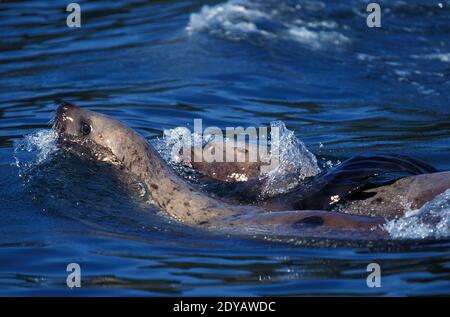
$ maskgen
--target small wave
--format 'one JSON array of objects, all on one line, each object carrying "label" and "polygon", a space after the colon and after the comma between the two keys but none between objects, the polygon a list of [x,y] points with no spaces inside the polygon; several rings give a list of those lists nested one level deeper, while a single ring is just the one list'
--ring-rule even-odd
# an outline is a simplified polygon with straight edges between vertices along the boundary
[{"label": "small wave", "polygon": [[190,35],[203,32],[230,40],[238,41],[250,39],[254,36],[259,36],[265,39],[278,39],[297,42],[312,49],[321,49],[329,47],[343,47],[352,41],[337,30],[340,26],[334,21],[315,20],[307,15],[302,20],[299,16],[303,10],[308,10],[308,5],[279,5],[273,2],[267,3],[261,1],[231,0],[225,3],[212,6],[204,5],[198,13],[192,13],[186,29]]},{"label": "small wave", "polygon": [[434,198],[433,200],[427,203],[419,209],[407,212],[405,216],[401,218],[392,220],[385,224],[384,228],[386,229],[392,238],[399,239],[428,239],[432,238],[439,239],[450,237],[450,188],[448,190]]}]

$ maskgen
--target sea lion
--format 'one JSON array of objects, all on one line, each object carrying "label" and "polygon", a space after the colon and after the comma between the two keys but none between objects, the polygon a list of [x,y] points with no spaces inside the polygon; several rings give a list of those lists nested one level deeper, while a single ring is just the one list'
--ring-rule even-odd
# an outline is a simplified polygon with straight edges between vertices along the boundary
[{"label": "sea lion", "polygon": [[327,236],[334,231],[350,230],[352,232],[363,232],[362,237],[366,233],[382,238],[386,238],[386,234],[380,226],[385,220],[381,218],[358,216],[329,211],[313,210],[289,210],[278,213],[270,213],[266,210],[257,206],[250,206],[234,205],[212,196],[204,193],[199,189],[181,179],[164,161],[154,147],[140,135],[122,123],[103,114],[79,108],[64,101],[57,109],[53,126],[58,135],[58,142],[62,148],[82,154],[87,152],[94,158],[106,163],[113,164],[120,168],[128,171],[140,179],[146,186],[152,198],[152,203],[160,208],[173,218],[186,224],[226,230],[236,228],[240,231],[256,226],[258,232],[295,235],[303,236],[306,234]]},{"label": "sea lion", "polygon": [[[394,154],[360,155],[349,159],[334,167],[324,171],[313,177],[305,180],[295,188],[284,194],[273,197],[260,197],[261,189],[266,177],[260,173],[260,167],[265,163],[258,160],[254,162],[248,160],[248,155],[243,158],[242,162],[230,162],[192,163],[192,167],[207,179],[200,179],[216,192],[220,189],[228,199],[232,198],[259,206],[271,211],[282,210],[306,210],[310,209],[329,210],[337,210],[347,213],[380,217],[390,219],[403,216],[407,210],[417,209],[450,187],[450,172],[439,172],[432,166],[418,159],[403,155]],[[233,148],[236,157],[249,149],[249,145],[236,144]],[[229,177],[238,174],[239,178]],[[208,148],[215,144],[206,144]],[[216,182],[207,181],[213,178]]]},{"label": "sea lion", "polygon": [[450,188],[450,171],[405,177],[400,179],[391,184],[373,188],[362,190],[360,194],[365,199],[359,199],[349,200],[343,203],[338,209],[344,212],[354,214],[362,214],[377,217],[383,217],[387,219],[403,217],[406,211],[419,209],[426,203],[430,201]]}]

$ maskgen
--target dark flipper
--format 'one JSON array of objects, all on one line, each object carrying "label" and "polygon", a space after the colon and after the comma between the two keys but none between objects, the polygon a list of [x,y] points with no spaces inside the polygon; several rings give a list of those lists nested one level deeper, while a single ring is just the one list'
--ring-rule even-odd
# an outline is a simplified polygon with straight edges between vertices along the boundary
[{"label": "dark flipper", "polygon": [[322,173],[315,177],[292,192],[279,199],[285,199],[289,201],[294,201],[293,208],[298,210],[307,209],[314,209],[329,210],[338,203],[346,201],[357,200],[369,198],[371,194],[363,191],[365,190],[384,185],[390,184],[401,178],[414,175],[438,172],[435,168],[417,159],[401,155],[378,155],[376,156],[356,156],[345,161],[341,164]]}]

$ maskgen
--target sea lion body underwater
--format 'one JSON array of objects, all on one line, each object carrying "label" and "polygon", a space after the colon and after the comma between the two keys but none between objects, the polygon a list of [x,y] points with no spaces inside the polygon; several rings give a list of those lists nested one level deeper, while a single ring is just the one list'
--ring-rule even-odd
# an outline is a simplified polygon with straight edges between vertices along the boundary
[{"label": "sea lion body underwater", "polygon": [[144,183],[152,198],[152,202],[173,218],[186,224],[226,230],[248,231],[249,227],[255,227],[259,232],[294,235],[326,235],[332,232],[347,230],[361,233],[361,237],[368,236],[379,238],[386,238],[386,234],[380,227],[386,220],[381,217],[370,217],[323,210],[290,210],[270,212],[265,208],[258,206],[233,204],[207,194],[181,179],[164,161],[154,147],[140,135],[122,123],[102,114],[80,108],[68,103],[62,103],[57,110],[53,126],[58,135],[58,142],[64,148],[75,149],[81,153],[86,150],[92,153],[94,157],[100,161],[116,165],[120,168],[128,171],[137,177]]}]

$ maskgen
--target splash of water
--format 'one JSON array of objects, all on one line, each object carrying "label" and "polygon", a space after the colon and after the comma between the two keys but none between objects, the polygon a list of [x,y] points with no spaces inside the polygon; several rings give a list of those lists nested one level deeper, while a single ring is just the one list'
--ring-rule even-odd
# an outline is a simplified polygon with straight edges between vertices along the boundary
[{"label": "splash of water", "polygon": [[385,224],[384,228],[389,233],[392,238],[399,239],[424,239],[431,238],[440,239],[450,237],[450,188],[443,193],[437,196],[432,200],[424,205],[420,209],[408,211],[405,216],[401,218],[392,220]]},{"label": "splash of water", "polygon": [[[286,192],[298,185],[305,179],[315,175],[320,172],[316,157],[307,149],[303,142],[296,137],[293,131],[289,130],[282,121],[274,121],[270,124],[272,129],[277,128],[280,134],[277,142],[269,142],[271,147],[270,160],[274,160],[280,162],[260,178],[265,182],[261,190],[261,197],[267,197]],[[195,175],[192,170],[181,165],[182,157],[180,151],[185,145],[188,149],[201,135],[191,134],[189,129],[182,127],[178,127],[174,129],[165,130],[163,139],[153,141],[154,145],[165,161],[181,175],[188,179],[195,180]],[[201,141],[203,145],[214,140],[215,135]],[[226,136],[222,141],[227,142]],[[186,135],[191,137],[186,139]]]},{"label": "splash of water", "polygon": [[[193,134],[187,127],[176,127],[178,128],[164,130],[163,142],[155,142],[154,144],[157,149],[164,158],[166,162],[174,164],[180,163],[183,161],[182,148],[191,148],[191,145],[196,144],[202,144],[203,147],[208,143],[214,140],[216,136],[214,134],[208,135],[202,135],[195,132]],[[226,141],[226,138],[222,139]]]},{"label": "splash of water", "polygon": [[28,170],[33,167],[47,161],[51,156],[54,153],[58,150],[57,143],[57,134],[53,129],[48,130],[42,129],[27,135],[22,139],[16,142],[14,149],[15,166],[19,167],[19,175],[22,175],[24,171]]},{"label": "splash of water", "polygon": [[296,137],[293,131],[286,128],[285,124],[281,121],[272,121],[271,128],[278,128],[280,133],[279,141],[271,143],[271,160],[278,160],[279,164],[274,169],[269,172],[261,193],[262,197],[268,197],[287,192],[298,185],[307,178],[314,176],[320,172],[316,157],[307,149],[303,142]]}]

